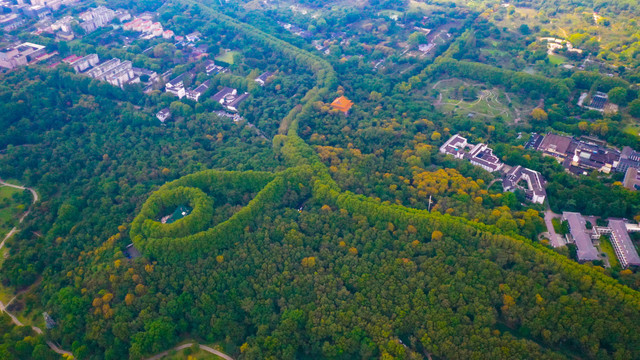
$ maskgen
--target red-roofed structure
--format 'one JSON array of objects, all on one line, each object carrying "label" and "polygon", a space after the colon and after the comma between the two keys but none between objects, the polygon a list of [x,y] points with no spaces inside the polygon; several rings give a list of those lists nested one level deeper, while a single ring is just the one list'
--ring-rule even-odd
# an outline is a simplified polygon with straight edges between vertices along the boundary
[{"label": "red-roofed structure", "polygon": [[341,96],[337,98],[330,104],[333,108],[342,112],[346,115],[349,111],[353,105],[354,103],[344,96]]}]

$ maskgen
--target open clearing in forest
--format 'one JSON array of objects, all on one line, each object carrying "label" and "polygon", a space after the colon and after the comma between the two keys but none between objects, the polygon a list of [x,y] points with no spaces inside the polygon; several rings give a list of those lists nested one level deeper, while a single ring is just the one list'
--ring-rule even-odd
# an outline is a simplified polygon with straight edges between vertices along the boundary
[{"label": "open clearing in forest", "polygon": [[216,60],[227,63],[227,64],[232,65],[234,64],[234,55],[239,54],[241,54],[237,51],[228,51],[223,54],[216,57],[215,56],[215,60]]},{"label": "open clearing in forest", "polygon": [[548,56],[550,64],[559,65],[563,64],[567,62],[567,58],[563,56],[555,54],[552,54],[548,55]]},{"label": "open clearing in forest", "polygon": [[[515,100],[515,96],[507,94],[500,89],[492,88],[488,88],[481,84],[476,84],[453,78],[438,81],[431,88],[439,92],[438,99],[435,104],[443,112],[447,113],[452,112],[463,116],[484,117],[490,119],[500,116],[507,122],[516,122],[520,120],[519,111],[515,109],[521,106],[513,100]],[[477,92],[476,99],[471,101],[463,100],[461,95],[456,96],[455,92],[462,87],[469,88],[475,88]],[[511,108],[507,105],[510,103],[514,104]]]}]

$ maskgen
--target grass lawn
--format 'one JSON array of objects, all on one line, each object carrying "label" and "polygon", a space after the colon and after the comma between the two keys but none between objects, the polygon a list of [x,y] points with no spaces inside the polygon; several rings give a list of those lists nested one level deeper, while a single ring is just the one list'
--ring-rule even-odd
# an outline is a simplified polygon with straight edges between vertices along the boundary
[{"label": "grass lawn", "polygon": [[231,65],[235,64],[234,63],[233,59],[235,54],[241,54],[237,51],[230,51],[216,57],[215,60],[216,60],[227,63],[227,64]]},{"label": "grass lawn", "polygon": [[453,111],[462,115],[466,115],[471,113],[475,116],[493,118],[500,116],[506,121],[511,121],[514,117],[510,109],[499,100],[502,94],[499,90],[495,89],[488,91],[478,91],[478,99],[473,101],[467,101],[451,98],[449,95],[449,89],[439,89],[443,95],[442,104],[442,110],[447,111]]},{"label": "grass lawn", "polygon": [[14,193],[18,193],[22,192],[22,190],[7,186],[0,186],[0,201],[1,201],[5,198],[11,198],[11,197]]},{"label": "grass lawn", "polygon": [[0,285],[0,301],[1,301],[5,304],[15,296],[14,291],[11,289]]},{"label": "grass lawn", "polygon": [[633,124],[635,125],[630,125],[625,128],[624,131],[626,133],[636,136],[640,136],[640,125]]},{"label": "grass lawn", "polygon": [[17,214],[24,210],[19,209],[15,201],[13,201],[12,197],[14,194],[18,194],[22,192],[22,190],[6,186],[0,186],[0,235],[4,236],[15,224],[13,223],[16,221],[12,221]]},{"label": "grass lawn", "polygon": [[601,252],[606,253],[610,263],[611,267],[615,269],[620,269],[620,265],[612,245],[608,237],[601,237],[600,242],[600,248]]},{"label": "grass lawn", "polygon": [[549,55],[548,54],[549,61],[551,64],[556,65],[560,65],[566,62],[567,59],[564,57],[559,55],[553,54]]}]

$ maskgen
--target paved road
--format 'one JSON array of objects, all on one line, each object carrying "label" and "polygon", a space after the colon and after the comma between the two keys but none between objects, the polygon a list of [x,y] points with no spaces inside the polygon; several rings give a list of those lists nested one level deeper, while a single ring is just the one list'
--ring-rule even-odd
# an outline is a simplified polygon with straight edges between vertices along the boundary
[{"label": "paved road", "polygon": [[560,215],[553,213],[547,204],[547,208],[544,214],[544,219],[548,232],[551,244],[554,248],[560,247],[565,245],[565,241],[556,233],[551,219],[560,217]]},{"label": "paved road", "polygon": [[[171,350],[177,350],[177,351],[188,348],[194,345],[193,343],[187,343],[176,347],[170,350],[165,351],[155,355],[155,356],[145,359],[146,360],[158,360],[168,355]],[[200,349],[208,352],[218,356],[226,360],[235,360],[227,355],[217,350],[205,345],[199,345]]]}]

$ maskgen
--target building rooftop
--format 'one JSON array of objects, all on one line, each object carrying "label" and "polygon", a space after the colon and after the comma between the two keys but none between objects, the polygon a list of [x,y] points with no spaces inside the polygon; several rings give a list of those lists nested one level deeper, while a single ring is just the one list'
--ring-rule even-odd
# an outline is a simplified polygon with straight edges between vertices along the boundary
[{"label": "building rooftop", "polygon": [[544,136],[536,133],[532,133],[530,138],[528,142],[525,145],[525,149],[532,149],[537,150],[541,143],[544,138]]},{"label": "building rooftop", "polygon": [[209,89],[211,82],[211,80],[207,80],[205,81],[193,90],[194,92],[199,93],[201,94],[205,92]]},{"label": "building rooftop", "polygon": [[609,220],[608,224],[612,234],[611,241],[617,256],[620,261],[622,266],[626,268],[630,265],[640,266],[640,258],[628,234],[626,223],[622,220]]},{"label": "building rooftop", "polygon": [[273,75],[273,73],[268,71],[263,73],[254,80],[263,84],[266,82],[269,77]]},{"label": "building rooftop", "polygon": [[237,97],[230,103],[228,105],[229,108],[237,108],[238,105],[242,102],[248,98],[249,94],[245,92]]},{"label": "building rooftop", "polygon": [[601,110],[605,107],[607,100],[607,98],[599,95],[595,95],[592,99],[590,104],[589,107],[590,108]]},{"label": "building rooftop", "polygon": [[492,149],[488,147],[484,144],[480,143],[475,146],[468,155],[470,161],[486,169],[491,172],[499,170],[503,165],[497,157],[493,154]]},{"label": "building rooftop", "polygon": [[170,81],[166,83],[166,86],[171,88],[172,87],[180,86],[189,75],[190,77],[190,73],[184,73],[176,77]]},{"label": "building rooftop", "polygon": [[354,103],[344,96],[339,96],[341,97],[336,98],[331,104],[332,107],[344,113],[348,112],[350,110]]},{"label": "building rooftop", "polygon": [[577,247],[577,256],[580,261],[591,261],[599,259],[597,250],[594,246],[586,229],[586,221],[580,213],[570,212],[563,212],[563,218],[568,221],[571,235]]},{"label": "building rooftop", "polygon": [[548,133],[540,143],[539,150],[560,154],[567,155],[569,148],[572,143],[573,139],[569,137]]},{"label": "building rooftop", "polygon": [[508,172],[507,172],[503,178],[503,189],[506,191],[510,191],[520,187],[519,182],[524,179],[527,183],[527,188],[524,193],[534,202],[543,203],[546,197],[545,182],[541,174],[538,172],[518,165],[514,167]]},{"label": "building rooftop", "polygon": [[636,190],[640,189],[640,174],[639,174],[637,169],[633,167],[629,167],[626,172],[624,177],[623,186],[628,189],[632,190]]},{"label": "building rooftop", "polygon": [[464,154],[464,150],[467,146],[467,139],[457,134],[455,134],[440,147],[440,152],[451,155],[455,157],[461,158]]},{"label": "building rooftop", "polygon": [[213,95],[212,99],[217,102],[221,102],[219,101],[223,99],[227,96],[230,95],[237,91],[235,89],[228,87],[223,87],[220,91]]}]

